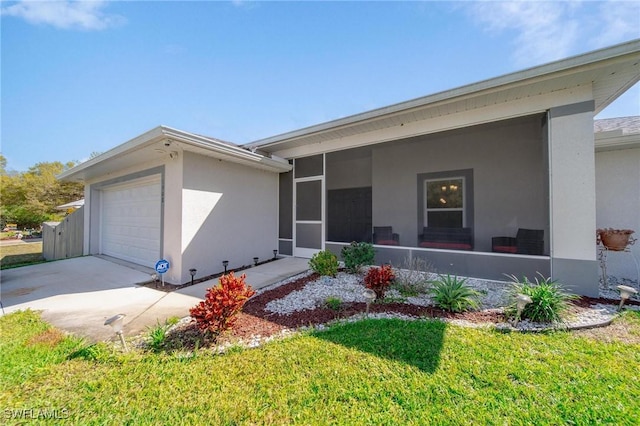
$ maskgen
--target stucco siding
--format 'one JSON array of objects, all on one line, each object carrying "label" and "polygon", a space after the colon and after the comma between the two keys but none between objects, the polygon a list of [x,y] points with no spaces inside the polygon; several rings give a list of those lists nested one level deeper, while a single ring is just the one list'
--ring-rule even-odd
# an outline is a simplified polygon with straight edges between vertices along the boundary
[{"label": "stucco siding", "polygon": [[552,109],[550,131],[551,196],[553,257],[572,259],[595,260],[595,244],[594,240],[595,224],[595,156],[593,126],[593,111],[554,117]]},{"label": "stucco siding", "polygon": [[179,224],[183,222],[182,211],[182,190],[184,163],[184,156],[180,154],[177,158],[171,159],[166,163],[165,170],[164,200],[163,205],[164,214],[163,231],[163,244],[162,257],[170,262],[170,268],[165,277],[166,280],[174,284],[178,284],[185,282],[184,278],[183,261],[181,251],[181,228]]},{"label": "stucco siding", "polygon": [[[596,223],[598,228],[632,229],[636,231],[633,237],[640,238],[640,148],[599,152],[595,153],[596,179]],[[615,253],[608,256],[607,264],[608,274],[627,279],[638,280],[637,271],[630,253]],[[640,261],[640,242],[630,247],[633,256]]]},{"label": "stucco siding", "polygon": [[326,186],[327,190],[367,187],[370,187],[372,183],[372,174],[371,151],[370,146],[365,148],[353,149],[335,152],[326,154]]},{"label": "stucco siding", "polygon": [[549,136],[550,152],[551,249],[552,265],[552,277],[581,294],[594,297],[598,295],[598,282],[595,239],[596,219],[595,180],[595,153],[593,127],[593,112],[584,107],[593,107],[593,102],[572,105],[550,110]]},{"label": "stucco siding", "polygon": [[184,171],[182,193],[182,221],[174,224],[181,228],[182,266],[182,282],[186,281],[190,278],[188,269],[197,268],[197,277],[221,272],[223,260],[229,260],[229,268],[252,264],[252,257],[258,257],[263,260],[273,257],[273,252],[278,246],[277,224],[278,198],[278,174],[259,170],[195,154],[184,153]]}]

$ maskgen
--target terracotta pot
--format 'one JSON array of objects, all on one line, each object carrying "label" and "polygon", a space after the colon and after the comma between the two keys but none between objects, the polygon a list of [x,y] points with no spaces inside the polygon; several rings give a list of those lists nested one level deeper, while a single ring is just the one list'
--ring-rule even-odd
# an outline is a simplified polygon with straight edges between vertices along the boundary
[{"label": "terracotta pot", "polygon": [[629,244],[630,237],[633,232],[614,230],[605,230],[600,233],[600,239],[603,245],[608,249],[612,251],[624,251]]}]

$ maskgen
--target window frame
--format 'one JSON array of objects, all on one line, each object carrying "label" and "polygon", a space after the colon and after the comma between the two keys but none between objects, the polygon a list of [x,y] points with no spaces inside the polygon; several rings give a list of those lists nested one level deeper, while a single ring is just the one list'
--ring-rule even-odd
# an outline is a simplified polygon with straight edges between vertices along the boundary
[{"label": "window frame", "polygon": [[471,168],[467,169],[459,169],[420,173],[417,174],[415,184],[417,203],[416,208],[417,218],[416,227],[417,235],[422,235],[425,221],[424,215],[425,213],[425,197],[424,180],[442,180],[463,177],[465,181],[464,206],[465,210],[464,215],[465,218],[464,223],[465,227],[474,229],[474,225],[474,170]]},{"label": "window frame", "polygon": [[[467,211],[466,204],[467,206],[466,194],[467,196],[466,181],[465,176],[462,175],[458,176],[450,176],[439,178],[428,178],[423,180],[423,226],[428,227],[428,216],[429,212],[455,212],[459,211],[462,212],[462,221],[461,228],[467,227]],[[461,180],[462,196],[462,207],[446,208],[438,208],[428,207],[428,184],[434,182],[450,181],[453,180]]]}]

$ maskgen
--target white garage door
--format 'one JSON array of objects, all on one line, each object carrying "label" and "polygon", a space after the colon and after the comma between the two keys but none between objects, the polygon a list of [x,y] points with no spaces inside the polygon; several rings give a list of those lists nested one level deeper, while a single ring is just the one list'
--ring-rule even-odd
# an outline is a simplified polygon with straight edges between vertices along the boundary
[{"label": "white garage door", "polygon": [[138,264],[153,267],[160,256],[161,204],[162,194],[160,175],[154,175],[103,189],[102,197],[101,228],[101,253]]}]

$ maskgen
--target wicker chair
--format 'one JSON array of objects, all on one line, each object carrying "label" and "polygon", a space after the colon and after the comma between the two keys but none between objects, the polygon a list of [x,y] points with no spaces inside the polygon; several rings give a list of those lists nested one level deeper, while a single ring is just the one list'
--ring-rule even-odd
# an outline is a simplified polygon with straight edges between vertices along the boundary
[{"label": "wicker chair", "polygon": [[384,245],[390,245],[399,246],[399,234],[395,233],[394,234],[391,226],[384,226],[380,227],[373,227],[373,244]]},{"label": "wicker chair", "polygon": [[527,229],[519,228],[516,237],[492,237],[492,252],[519,254],[542,255],[544,251],[544,230]]}]

